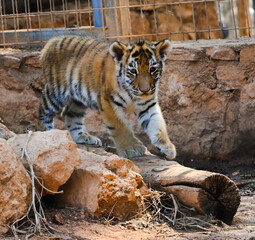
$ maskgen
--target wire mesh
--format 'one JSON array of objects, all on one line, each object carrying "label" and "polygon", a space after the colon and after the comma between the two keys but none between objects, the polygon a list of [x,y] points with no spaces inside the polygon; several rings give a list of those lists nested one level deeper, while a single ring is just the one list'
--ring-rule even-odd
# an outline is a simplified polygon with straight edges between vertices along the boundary
[{"label": "wire mesh", "polygon": [[51,37],[57,35],[70,32],[89,33],[97,37],[108,39],[123,39],[144,38],[153,41],[157,41],[166,38],[176,41],[207,39],[237,38],[243,36],[253,37],[255,33],[255,14],[254,7],[255,1],[251,0],[0,0],[0,46],[6,46],[30,44],[42,44]]}]

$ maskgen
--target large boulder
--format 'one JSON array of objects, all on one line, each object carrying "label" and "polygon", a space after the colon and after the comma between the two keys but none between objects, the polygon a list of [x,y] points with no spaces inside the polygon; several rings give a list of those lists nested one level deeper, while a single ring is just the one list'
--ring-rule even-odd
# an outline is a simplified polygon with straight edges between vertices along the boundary
[{"label": "large boulder", "polygon": [[149,193],[149,191],[140,174],[140,169],[135,166],[132,161],[113,155],[109,156],[109,154],[104,155],[100,155],[80,149],[78,150],[82,158],[82,163],[76,167],[70,179],[61,188],[65,192],[62,194],[54,195],[55,200],[61,205],[68,205],[83,208],[87,211],[94,217],[113,217],[120,220],[127,219],[137,214],[144,209],[144,196]]},{"label": "large boulder", "polygon": [[[71,175],[74,169],[74,167],[79,165],[81,161],[80,156],[77,149],[77,145],[74,143],[70,134],[68,131],[56,130],[53,130],[45,132],[33,132],[28,142],[27,148],[27,152],[30,159],[33,164],[34,171],[36,176],[41,179],[44,186],[48,189],[52,191],[58,191],[59,187],[67,181]],[[14,137],[8,140],[9,144],[11,145],[18,156],[21,157],[22,149],[25,145],[27,137],[27,134],[19,134]],[[22,161],[25,167],[28,168],[28,164],[26,160],[22,158]]]},{"label": "large boulder", "polygon": [[12,148],[5,139],[0,138],[0,234],[7,232],[8,226],[21,217],[26,214],[29,205],[31,201],[31,189],[30,178],[25,169]]}]

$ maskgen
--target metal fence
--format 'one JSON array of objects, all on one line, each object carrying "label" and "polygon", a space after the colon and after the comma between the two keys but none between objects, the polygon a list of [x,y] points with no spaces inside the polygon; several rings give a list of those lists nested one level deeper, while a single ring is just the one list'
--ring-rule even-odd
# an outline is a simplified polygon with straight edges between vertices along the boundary
[{"label": "metal fence", "polygon": [[152,41],[156,41],[167,37],[173,41],[179,41],[205,39],[237,38],[241,36],[254,36],[255,32],[255,25],[254,14],[255,0],[0,0],[0,46],[4,47],[9,46],[29,44],[42,44],[51,37],[57,35],[70,32],[87,33],[107,39],[123,39],[144,38]]}]

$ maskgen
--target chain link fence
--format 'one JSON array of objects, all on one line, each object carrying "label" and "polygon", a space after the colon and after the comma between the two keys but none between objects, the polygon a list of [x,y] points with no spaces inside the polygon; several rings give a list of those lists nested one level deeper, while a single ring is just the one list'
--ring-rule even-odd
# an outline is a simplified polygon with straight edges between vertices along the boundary
[{"label": "chain link fence", "polygon": [[180,41],[204,39],[211,39],[236,38],[244,36],[251,37],[255,35],[255,29],[254,10],[255,0],[0,0],[0,46],[5,47],[9,46],[28,45],[36,44],[43,45],[47,40],[53,36],[66,33],[75,32],[88,34],[107,39],[121,39],[126,40],[136,38],[144,38],[152,41],[156,41],[167,38],[173,41]]}]

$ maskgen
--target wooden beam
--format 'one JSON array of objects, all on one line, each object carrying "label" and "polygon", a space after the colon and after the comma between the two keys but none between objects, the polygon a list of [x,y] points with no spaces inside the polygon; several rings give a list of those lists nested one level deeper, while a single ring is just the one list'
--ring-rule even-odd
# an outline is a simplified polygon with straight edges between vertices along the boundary
[{"label": "wooden beam", "polygon": [[107,40],[107,37],[118,36],[121,34],[120,29],[120,24],[118,16],[118,9],[114,9],[117,5],[115,0],[103,0],[103,5],[104,9],[103,11],[104,15],[104,19],[105,25],[104,23],[105,29],[105,37]]},{"label": "wooden beam", "polygon": [[241,27],[243,28],[243,27],[248,29],[246,29],[241,29],[239,30],[240,36],[251,36],[251,29],[249,29],[248,28],[251,27],[251,19],[249,11],[249,0],[237,0],[238,19],[238,25],[239,29]]},{"label": "wooden beam", "polygon": [[[121,28],[122,36],[127,36],[132,35],[131,28],[130,10],[128,6],[129,6],[129,0],[119,0],[120,12],[120,16]],[[128,37],[124,39],[131,39]]]}]

